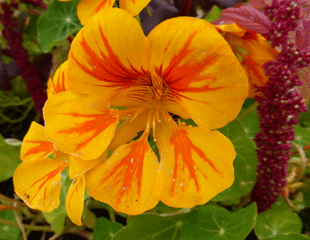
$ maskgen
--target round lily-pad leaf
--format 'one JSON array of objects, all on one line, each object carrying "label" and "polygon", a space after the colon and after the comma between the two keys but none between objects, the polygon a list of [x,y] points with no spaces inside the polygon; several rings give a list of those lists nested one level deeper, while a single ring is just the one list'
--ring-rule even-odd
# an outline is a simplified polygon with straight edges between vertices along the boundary
[{"label": "round lily-pad leaf", "polygon": [[234,199],[239,198],[247,194],[251,191],[254,186],[256,178],[256,172],[257,158],[255,150],[255,145],[253,141],[249,139],[243,128],[241,124],[237,119],[223,128],[218,130],[231,140],[236,151],[236,157],[234,161],[235,179],[233,185],[229,188],[225,190],[212,199],[215,201],[225,201]]},{"label": "round lily-pad leaf", "polygon": [[54,0],[45,13],[41,17],[38,24],[38,40],[42,48],[45,53],[49,52],[58,40],[66,39],[72,32],[77,31],[82,28],[82,26],[77,16],[77,6],[80,1],[81,0],[77,0],[65,2]]},{"label": "round lily-pad leaf", "polygon": [[256,224],[254,230],[256,234],[259,239],[267,239],[276,237],[278,235],[286,235],[295,233],[297,234],[301,232],[302,226],[302,221],[296,213],[289,211],[284,211],[268,210],[258,215]]}]

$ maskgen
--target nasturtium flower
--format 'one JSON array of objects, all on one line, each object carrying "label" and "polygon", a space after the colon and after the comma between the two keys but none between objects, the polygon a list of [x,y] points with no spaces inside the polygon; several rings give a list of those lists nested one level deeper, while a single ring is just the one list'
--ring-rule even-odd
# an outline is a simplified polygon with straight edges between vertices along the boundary
[{"label": "nasturtium flower", "polygon": [[[68,191],[66,201],[66,207],[68,215],[74,224],[81,225],[81,217],[84,206],[85,178],[85,172],[97,165],[103,159],[105,154],[96,159],[89,161],[85,161],[68,154],[55,150],[53,143],[46,138],[44,127],[36,122],[32,122],[31,126],[23,140],[20,157],[23,162],[17,167],[13,177],[13,181],[16,194],[31,208],[38,209],[45,212],[49,212],[58,207],[60,202],[61,185],[62,177],[61,173],[69,166],[69,177],[73,180]],[[65,91],[65,75],[67,63],[65,61],[56,72],[53,80],[49,80],[48,95],[50,97],[61,92]]]},{"label": "nasturtium flower", "polygon": [[230,44],[233,51],[239,58],[242,66],[243,66],[249,81],[249,93],[248,97],[253,97],[257,94],[255,89],[258,87],[264,86],[268,80],[268,76],[266,76],[264,68],[264,64],[268,62],[273,61],[278,55],[278,51],[275,50],[262,35],[244,29],[239,26],[235,23],[230,24],[215,25],[216,27],[224,38]]},{"label": "nasturtium flower", "polygon": [[[90,18],[100,11],[103,10],[112,8],[115,2],[115,0],[82,0],[78,5],[77,12],[78,18],[79,18],[82,25],[88,24],[86,23],[89,22]],[[119,0],[119,7],[134,16],[138,15],[142,10],[144,8],[148,5],[151,0]],[[70,0],[58,0],[61,1],[72,1]]]},{"label": "nasturtium flower", "polygon": [[[104,162],[99,164],[85,173],[85,181],[87,192],[96,199],[109,204],[117,211],[129,214],[138,214],[153,208],[160,200],[167,205],[174,207],[190,207],[205,203],[220,192],[230,187],[234,179],[233,161],[236,154],[233,146],[229,139],[214,129],[223,127],[237,116],[248,93],[248,82],[242,67],[228,44],[214,26],[203,20],[186,17],[170,19],[161,23],[146,37],[136,19],[121,9],[112,9],[100,12],[93,17],[90,23],[84,26],[72,42],[68,60],[67,71],[68,89],[49,98],[44,108],[47,138],[51,140],[57,150],[71,154],[86,161],[96,158],[108,150],[114,153]],[[191,119],[199,126],[188,126],[180,119],[177,124],[173,118]],[[157,146],[159,159],[148,143],[150,134]]]}]

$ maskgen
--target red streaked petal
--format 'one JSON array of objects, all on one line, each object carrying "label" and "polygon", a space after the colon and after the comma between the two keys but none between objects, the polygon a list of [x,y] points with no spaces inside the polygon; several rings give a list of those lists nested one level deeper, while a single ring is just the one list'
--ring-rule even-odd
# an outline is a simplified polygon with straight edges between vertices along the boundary
[{"label": "red streaked petal", "polygon": [[32,122],[30,127],[25,137],[24,136],[23,142],[21,148],[20,157],[22,161],[27,161],[32,159],[43,158],[47,157],[52,154],[54,150],[53,143],[48,140],[45,135],[45,130],[43,126],[35,122]]},{"label": "red streaked petal", "polygon": [[120,9],[113,8],[109,10],[99,12],[92,18],[91,23],[86,25],[77,35],[72,43],[68,61],[68,77],[70,82],[75,83],[70,86],[72,91],[90,94],[102,100],[113,100],[112,97],[131,87],[145,86],[150,83],[150,77],[148,72],[150,61],[150,49],[149,44],[141,28],[136,20],[131,15]]},{"label": "red streaked petal", "polygon": [[46,132],[47,136],[54,144],[57,150],[74,155],[85,160],[92,160],[99,157],[105,150],[110,143],[118,123],[118,116],[102,102],[87,95],[81,94],[76,94],[68,92],[63,92],[53,96],[47,101],[43,110],[46,124]]},{"label": "red streaked petal", "polygon": [[220,33],[226,40],[230,45],[234,52],[240,59],[242,65],[248,78],[249,82],[249,92],[248,97],[253,97],[257,94],[255,90],[258,87],[264,86],[268,80],[268,78],[265,73],[264,67],[263,67],[266,62],[272,61],[278,56],[278,52],[272,47],[264,37],[259,34],[254,33],[246,30],[242,28],[235,23],[225,25],[217,25],[216,27]]},{"label": "red streaked petal", "polygon": [[128,12],[133,16],[135,16],[139,14],[142,10],[144,8],[148,5],[151,0],[120,0],[119,3],[121,9],[123,9]]},{"label": "red streaked petal", "polygon": [[138,140],[131,143],[118,147],[109,159],[104,163],[87,172],[85,176],[87,192],[96,199],[112,206],[115,211],[121,212],[132,215],[140,214],[156,206],[158,199],[152,194],[152,186],[158,165],[156,156],[146,141],[142,140]]},{"label": "red streaked petal", "polygon": [[72,183],[69,188],[66,200],[66,207],[67,213],[72,222],[79,226],[81,226],[82,225],[81,218],[83,212],[84,206],[84,202],[85,182],[84,175],[83,175],[74,179]]},{"label": "red streaked petal", "polygon": [[52,97],[51,96],[61,92],[66,91],[66,87],[67,81],[66,74],[68,61],[65,61],[56,71],[50,85],[49,86],[47,90],[47,91],[48,98]]},{"label": "red streaked petal", "polygon": [[59,200],[61,185],[61,172],[69,165],[63,162],[52,159],[41,158],[38,159],[27,161],[20,164],[16,170],[13,177],[14,188],[16,193],[29,207],[40,210],[45,212],[49,212],[58,207],[60,200]]},{"label": "red streaked petal", "polygon": [[233,161],[236,154],[233,146],[229,139],[217,131],[207,131],[198,127],[183,127],[175,130],[168,141],[162,154],[160,163],[153,188],[154,194],[164,203],[169,206],[176,207],[192,207],[199,204],[204,204],[216,195],[231,186],[234,180],[234,176]]},{"label": "red streaked petal", "polygon": [[101,10],[105,10],[113,7],[115,0],[82,0],[78,5],[77,10],[77,14],[79,18],[82,25],[84,25],[91,21],[91,17],[92,17]]},{"label": "red streaked petal", "polygon": [[[199,125],[209,129],[213,129],[222,127],[235,118],[241,109],[242,104],[248,93],[248,83],[244,71],[229,45],[213,26],[204,20],[191,18],[181,17],[167,20],[155,27],[147,37],[150,42],[152,54],[152,64],[156,72],[166,82],[167,86],[189,116]],[[169,111],[173,110],[172,106]]]}]

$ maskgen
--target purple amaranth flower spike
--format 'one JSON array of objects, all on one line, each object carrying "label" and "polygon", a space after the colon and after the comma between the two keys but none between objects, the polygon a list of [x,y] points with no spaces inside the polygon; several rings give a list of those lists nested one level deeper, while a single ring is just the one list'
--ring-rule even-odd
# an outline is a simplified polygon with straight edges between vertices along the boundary
[{"label": "purple amaranth flower spike", "polygon": [[0,4],[1,10],[0,21],[3,25],[2,35],[7,41],[7,48],[11,55],[14,59],[16,63],[21,69],[20,76],[24,78],[27,84],[27,88],[33,99],[35,107],[42,116],[42,109],[47,98],[45,90],[45,86],[41,82],[37,70],[32,62],[29,61],[28,55],[27,51],[23,48],[22,44],[23,40],[22,35],[17,30],[18,28],[17,19],[13,17],[13,9],[18,9],[18,3],[15,1],[13,1],[9,4],[5,1]]},{"label": "purple amaranth flower spike", "polygon": [[302,83],[299,78],[298,71],[310,63],[310,54],[309,49],[304,49],[300,48],[296,45],[296,41],[292,41],[289,36],[297,27],[302,14],[301,1],[274,0],[271,5],[265,6],[265,13],[272,22],[272,29],[266,36],[271,42],[274,47],[279,47],[281,51],[277,58],[273,61],[266,63],[264,67],[269,80],[265,86],[257,88],[262,93],[255,98],[259,104],[258,111],[260,122],[261,132],[256,135],[255,139],[258,148],[257,152],[258,158],[257,175],[257,181],[252,193],[252,201],[256,201],[259,212],[269,209],[276,201],[286,184],[287,169],[292,147],[291,143],[294,139],[293,125],[297,124],[299,113],[307,110],[298,88]]}]

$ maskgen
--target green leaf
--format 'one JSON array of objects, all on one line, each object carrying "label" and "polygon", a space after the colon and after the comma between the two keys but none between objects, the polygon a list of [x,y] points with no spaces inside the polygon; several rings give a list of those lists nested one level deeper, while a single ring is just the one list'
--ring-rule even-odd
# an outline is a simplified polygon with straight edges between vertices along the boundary
[{"label": "green leaf", "polygon": [[[310,111],[308,110],[308,111],[300,113],[299,117],[299,121],[302,125],[306,125],[306,126],[310,127]],[[309,110],[310,108],[310,101],[308,104],[308,108]]]},{"label": "green leaf", "polygon": [[77,6],[80,0],[70,1],[66,2],[62,2],[57,0],[54,0],[45,13],[41,17],[39,21],[38,28],[38,39],[44,53],[49,52],[56,42],[57,41],[68,37],[72,33],[82,28],[82,26],[77,16]]},{"label": "green leaf", "polygon": [[309,236],[304,235],[300,234],[278,234],[278,235],[274,237],[268,238],[265,240],[310,240]]},{"label": "green leaf", "polygon": [[230,200],[241,197],[245,195],[251,191],[254,186],[256,177],[256,170],[257,158],[253,141],[248,138],[241,124],[237,119],[223,128],[218,130],[231,140],[235,149],[237,154],[235,160],[234,159],[235,179],[233,185],[229,188],[225,190],[212,199],[214,201],[221,201]]},{"label": "green leaf", "polygon": [[217,5],[213,5],[212,9],[210,11],[206,17],[204,19],[209,22],[211,22],[219,18],[220,16],[221,18],[221,11],[222,11]]},{"label": "green leaf", "polygon": [[289,211],[284,211],[268,210],[258,215],[256,224],[254,228],[256,234],[259,239],[267,239],[272,238],[280,234],[285,234],[300,233],[302,226],[302,222],[297,214]]},{"label": "green leaf", "polygon": [[215,206],[205,205],[201,207],[188,218],[188,223],[182,228],[181,233],[181,240],[198,240],[215,239],[244,240],[251,231],[255,224],[257,213],[256,203],[252,203],[251,205],[236,212],[232,213],[227,210],[227,209]]},{"label": "green leaf", "polygon": [[[15,240],[19,239],[20,234],[20,230],[18,227],[2,224],[0,222],[0,239],[3,240]],[[13,210],[7,210],[3,211],[0,211],[0,218],[3,219],[13,222],[16,222],[15,216]]]},{"label": "green leaf", "polygon": [[166,205],[160,201],[159,202],[154,208],[155,211],[159,213],[169,213],[178,212],[182,209],[179,208],[176,208],[170,207]]},{"label": "green leaf", "polygon": [[245,117],[240,120],[242,121],[240,121],[247,135],[250,139],[254,139],[255,135],[260,131],[258,114],[256,109],[254,109],[248,113]]},{"label": "green leaf", "polygon": [[295,138],[294,142],[300,146],[303,147],[309,144],[310,144],[310,128],[301,127],[300,125],[295,125],[294,129],[295,133]]},{"label": "green leaf", "polygon": [[164,239],[175,240],[180,238],[181,230],[188,222],[188,218],[191,213],[192,209],[183,209],[176,214],[169,214],[161,215],[150,213],[141,214],[136,216],[130,216],[127,222],[128,224],[124,230],[117,232],[113,239],[114,240],[160,240]]},{"label": "green leaf", "polygon": [[277,202],[272,205],[272,210],[277,211],[290,211],[288,210],[292,209],[285,201],[283,197],[281,196],[280,196],[277,201]]},{"label": "green leaf", "polygon": [[101,217],[97,219],[94,229],[93,238],[95,240],[110,240],[114,237],[116,232],[123,228],[123,225],[119,223],[115,222],[112,222],[107,219],[103,217]]},{"label": "green leaf", "polygon": [[210,205],[205,205],[200,207],[196,210],[192,209],[181,209],[178,213],[170,214],[164,214],[160,215],[151,213],[142,214],[137,216],[130,216],[128,219],[128,224],[126,228],[117,232],[113,240],[141,240],[156,240],[167,239],[171,240],[182,239],[186,240],[189,239],[197,240],[202,239],[219,239],[240,240],[245,239],[252,229],[255,223],[257,210],[255,203],[254,203],[249,206],[234,213],[231,213],[224,208]]},{"label": "green leaf", "polygon": [[67,217],[66,206],[66,199],[67,193],[72,181],[68,176],[68,168],[61,173],[62,177],[62,183],[60,197],[60,202],[59,207],[48,213],[42,212],[47,222],[49,222],[53,231],[59,234],[63,231],[66,215]]},{"label": "green leaf", "polygon": [[0,136],[0,182],[8,179],[12,177],[16,168],[21,162],[20,157],[19,159],[20,153],[20,146],[15,146],[7,144],[1,134]]}]

